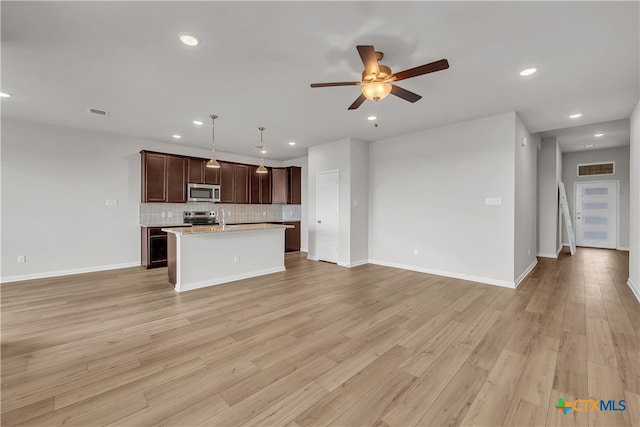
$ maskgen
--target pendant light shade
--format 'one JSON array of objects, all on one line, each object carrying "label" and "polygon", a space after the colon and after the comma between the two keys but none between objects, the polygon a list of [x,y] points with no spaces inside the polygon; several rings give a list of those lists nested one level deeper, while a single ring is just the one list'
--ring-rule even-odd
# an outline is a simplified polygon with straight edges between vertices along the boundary
[{"label": "pendant light shade", "polygon": [[215,115],[209,115],[212,120],[212,153],[211,158],[209,162],[207,162],[206,167],[213,168],[219,168],[221,167],[215,157],[215,119],[219,116]]},{"label": "pendant light shade", "polygon": [[392,88],[390,84],[385,82],[372,82],[362,86],[362,94],[368,99],[376,101],[380,100],[384,98],[390,94]]},{"label": "pendant light shade", "polygon": [[259,167],[256,169],[256,173],[261,174],[265,174],[269,171],[265,168],[264,163],[263,154],[264,154],[263,133],[265,129],[264,127],[259,127],[260,133],[260,150],[261,154]]}]

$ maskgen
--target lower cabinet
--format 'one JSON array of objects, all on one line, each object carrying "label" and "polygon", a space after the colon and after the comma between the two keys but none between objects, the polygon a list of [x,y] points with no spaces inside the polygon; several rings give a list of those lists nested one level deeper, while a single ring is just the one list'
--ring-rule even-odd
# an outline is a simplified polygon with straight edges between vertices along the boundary
[{"label": "lower cabinet", "polygon": [[167,233],[161,230],[164,228],[169,228],[171,227],[153,227],[141,226],[141,265],[148,269],[150,268],[167,267]]},{"label": "lower cabinet", "polygon": [[291,225],[295,228],[287,228],[285,231],[285,252],[300,251],[301,240],[300,225],[300,221],[294,221],[290,222],[284,222],[283,225]]}]

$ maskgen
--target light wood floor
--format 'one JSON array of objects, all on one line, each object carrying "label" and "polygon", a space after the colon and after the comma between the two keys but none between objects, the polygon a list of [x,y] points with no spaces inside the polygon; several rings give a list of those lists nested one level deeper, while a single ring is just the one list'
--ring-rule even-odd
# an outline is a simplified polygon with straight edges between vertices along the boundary
[{"label": "light wood floor", "polygon": [[[368,264],[350,269],[304,259],[304,254],[288,254],[286,272],[177,295],[166,282],[166,269],[146,271],[135,268],[2,285],[2,426],[113,425],[311,426],[523,425],[637,425],[640,421],[640,307],[625,284],[628,273],[628,253],[580,248],[574,258],[562,253],[559,260],[544,259],[517,291]],[[623,412],[571,412],[565,416],[553,406],[559,399],[625,399],[628,409]]]}]

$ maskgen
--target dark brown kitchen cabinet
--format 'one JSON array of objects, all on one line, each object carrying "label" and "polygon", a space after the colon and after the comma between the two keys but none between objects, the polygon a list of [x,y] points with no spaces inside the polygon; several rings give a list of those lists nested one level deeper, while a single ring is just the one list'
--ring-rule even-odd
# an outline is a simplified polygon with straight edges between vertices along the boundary
[{"label": "dark brown kitchen cabinet", "polygon": [[167,179],[166,183],[167,189],[167,202],[172,203],[187,202],[186,185],[187,159],[183,157],[173,156],[167,156]]},{"label": "dark brown kitchen cabinet", "polygon": [[291,225],[295,228],[287,228],[285,231],[285,252],[300,251],[301,240],[301,236],[300,221],[294,221],[290,222],[284,222],[284,225]]},{"label": "dark brown kitchen cabinet", "polygon": [[287,168],[287,176],[288,180],[287,187],[287,204],[301,204],[301,167],[292,166]]},{"label": "dark brown kitchen cabinet", "polygon": [[267,168],[268,173],[264,174],[259,174],[255,172],[255,168],[250,170],[251,179],[250,180],[250,204],[271,204],[271,177],[272,173],[271,168]]},{"label": "dark brown kitchen cabinet", "polygon": [[141,227],[141,264],[146,268],[154,268],[167,266],[167,232],[162,231],[160,227]]},{"label": "dark brown kitchen cabinet", "polygon": [[142,202],[186,202],[186,184],[187,162],[185,157],[159,153],[141,151],[141,155],[142,163],[141,167],[142,173]]},{"label": "dark brown kitchen cabinet", "polygon": [[293,166],[292,167],[282,168],[273,168],[272,189],[272,204],[301,204],[301,168]]},{"label": "dark brown kitchen cabinet", "polygon": [[287,172],[286,168],[272,168],[272,204],[287,204]]},{"label": "dark brown kitchen cabinet", "polygon": [[167,155],[159,154],[142,152],[142,202],[166,202]]},{"label": "dark brown kitchen cabinet", "polygon": [[221,203],[226,203],[249,204],[249,180],[250,166],[241,164],[237,164],[224,162],[220,162],[221,166],[220,173],[221,197]]},{"label": "dark brown kitchen cabinet", "polygon": [[192,158],[187,159],[188,178],[187,183],[208,184],[220,184],[220,169],[216,168],[210,168],[206,167],[208,159]]}]

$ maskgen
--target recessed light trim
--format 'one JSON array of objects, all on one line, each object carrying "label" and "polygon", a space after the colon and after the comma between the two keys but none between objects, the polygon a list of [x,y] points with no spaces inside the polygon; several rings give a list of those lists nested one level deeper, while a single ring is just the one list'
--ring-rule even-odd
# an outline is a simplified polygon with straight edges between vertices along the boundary
[{"label": "recessed light trim", "polygon": [[574,113],[569,116],[569,118],[574,119],[576,119],[581,117],[584,115],[581,113]]},{"label": "recessed light trim", "polygon": [[182,137],[181,135],[177,134],[172,134],[172,137],[175,139],[181,139]]},{"label": "recessed light trim", "polygon": [[519,76],[528,76],[533,74],[537,72],[537,68],[533,67],[522,70],[519,74],[521,75]]},{"label": "recessed light trim", "polygon": [[583,147],[587,148],[593,148],[597,145],[595,144],[588,144]]},{"label": "recessed light trim", "polygon": [[8,93],[4,92],[0,92],[0,97],[4,98],[8,98],[12,97],[12,95]]},{"label": "recessed light trim", "polygon": [[601,133],[598,133],[593,136],[597,137],[601,137],[605,134]]},{"label": "recessed light trim", "polygon": [[377,118],[377,116],[373,115],[371,115],[367,117],[367,120],[372,121],[376,120]]},{"label": "recessed light trim", "polygon": [[292,141],[291,140],[288,144],[291,146],[297,145],[296,144],[296,142]]},{"label": "recessed light trim", "polygon": [[266,154],[267,152],[267,150],[263,150],[265,149],[261,150],[262,155],[263,154]]},{"label": "recessed light trim", "polygon": [[199,43],[199,38],[194,35],[190,33],[179,33],[179,40],[185,45],[192,47],[197,46]]},{"label": "recessed light trim", "polygon": [[196,126],[202,126],[203,124],[203,122],[199,120],[193,120],[194,121],[192,123]]}]

